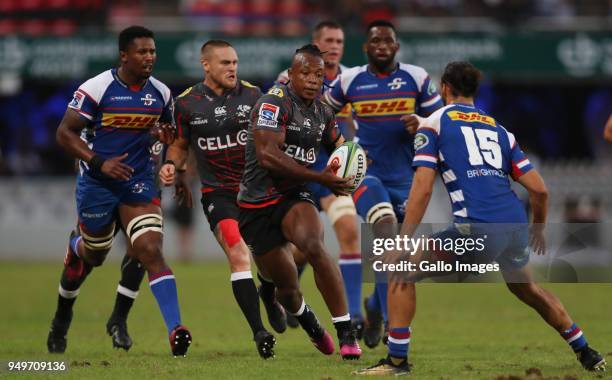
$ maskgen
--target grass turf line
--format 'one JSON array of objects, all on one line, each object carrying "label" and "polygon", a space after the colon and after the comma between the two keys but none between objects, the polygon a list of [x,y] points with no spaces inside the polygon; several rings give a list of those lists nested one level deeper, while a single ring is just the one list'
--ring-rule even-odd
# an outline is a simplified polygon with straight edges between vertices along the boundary
[{"label": "grass turf line", "polygon": [[[247,325],[232,295],[227,264],[223,262],[207,262],[188,265],[172,264],[176,276],[183,321],[193,334],[195,340],[186,358],[172,359],[162,318],[145,279],[127,324],[135,344],[129,353],[112,349],[111,342],[105,331],[105,323],[112,309],[119,272],[119,262],[109,262],[94,271],[83,287],[75,306],[75,314],[68,338],[68,347],[65,355],[51,355],[46,352],[46,338],[55,307],[61,264],[59,259],[57,263],[35,263],[3,262],[0,266],[0,300],[3,309],[0,313],[0,360],[64,360],[71,364],[69,371],[58,375],[18,374],[15,378],[60,378],[64,379],[103,378],[141,378],[152,375],[156,378],[270,379],[280,377],[298,379],[334,379],[351,378],[350,371],[373,364],[387,353],[382,345],[372,351],[364,347],[364,356],[359,362],[343,362],[338,355],[324,356],[315,349],[301,330],[288,330],[284,335],[277,334],[276,359],[264,361],[258,356]],[[611,372],[598,376],[583,371],[565,342],[530,309],[522,305],[500,284],[421,284],[417,290],[418,304],[411,345],[410,361],[414,364],[413,375],[420,379],[489,379],[509,375],[524,376],[527,369],[538,368],[544,377],[611,378]],[[593,346],[606,355],[609,364],[612,360],[612,347],[609,342],[612,335],[612,284],[548,284],[548,288],[560,297]],[[309,268],[302,279],[305,298],[335,338],[330,317],[314,284],[312,272]],[[372,288],[368,283],[364,290],[364,296]],[[265,309],[261,307],[266,325]],[[12,377],[3,372],[0,377]]]}]

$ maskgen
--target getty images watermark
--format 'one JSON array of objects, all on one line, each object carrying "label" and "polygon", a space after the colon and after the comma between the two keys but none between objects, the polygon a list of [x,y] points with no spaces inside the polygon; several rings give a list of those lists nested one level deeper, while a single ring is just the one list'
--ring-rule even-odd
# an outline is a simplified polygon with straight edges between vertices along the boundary
[{"label": "getty images watermark", "polygon": [[445,223],[441,224],[422,224],[409,236],[400,233],[399,226],[362,224],[361,235],[363,281],[382,282],[397,279],[413,282],[424,280],[436,282],[525,282],[529,281],[567,283],[585,282],[592,283],[612,283],[612,226],[608,223],[550,223],[546,225],[508,224]]},{"label": "getty images watermark", "polygon": [[[500,271],[499,263],[484,263],[453,261],[420,259],[422,257],[414,257],[420,252],[453,252],[457,257],[466,254],[476,254],[485,252],[487,235],[476,237],[427,237],[423,235],[416,238],[405,236],[397,235],[393,238],[373,238],[373,255],[379,257],[372,262],[372,269],[376,272],[443,272],[454,273],[459,272],[478,273],[482,274],[493,271]],[[398,254],[406,259],[388,258],[393,254]],[[385,253],[390,254],[385,257]],[[386,257],[388,262],[384,261]]]}]

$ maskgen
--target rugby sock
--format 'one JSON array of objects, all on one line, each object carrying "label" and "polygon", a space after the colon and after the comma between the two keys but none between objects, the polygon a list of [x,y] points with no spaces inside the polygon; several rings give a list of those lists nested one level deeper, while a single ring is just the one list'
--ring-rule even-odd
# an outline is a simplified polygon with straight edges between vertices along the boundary
[{"label": "rugby sock", "polygon": [[274,302],[275,294],[275,287],[274,283],[264,278],[258,271],[257,276],[261,284],[260,289],[260,295],[262,299],[266,303],[270,303]]},{"label": "rugby sock", "polygon": [[231,273],[231,283],[234,296],[244,315],[254,335],[260,331],[265,330],[261,319],[259,299],[256,287],[252,275],[251,271],[244,271]]},{"label": "rugby sock", "polygon": [[77,258],[80,257],[78,251],[79,243],[82,239],[82,236],[78,235],[76,235],[71,238],[69,243],[71,248],[72,252]]},{"label": "rugby sock", "polygon": [[173,274],[169,267],[160,272],[153,274],[149,273],[149,285],[156,299],[168,330],[168,334],[170,334],[174,327],[181,324],[180,314],[178,302],[176,282]]},{"label": "rugby sock", "polygon": [[375,287],[372,293],[366,300],[368,310],[374,311],[380,313],[380,306],[378,300],[378,298],[376,293],[376,289]]},{"label": "rugby sock", "polygon": [[581,330],[574,322],[570,328],[560,333],[560,334],[566,341],[570,345],[574,352],[579,352],[588,345],[588,343]]},{"label": "rugby sock", "polygon": [[67,252],[64,261],[64,268],[60,278],[58,302],[57,301],[56,318],[59,320],[69,320],[72,315],[72,309],[80,290],[81,285],[87,276],[92,271],[92,266],[80,258],[76,253],[76,249],[81,238],[80,235],[71,239],[70,243],[70,248]]},{"label": "rugby sock", "polygon": [[351,330],[351,319],[350,314],[345,314],[345,315],[337,317],[332,317],[332,321],[337,332],[337,335],[340,340],[341,338],[345,336],[346,332]]},{"label": "rugby sock", "polygon": [[139,287],[145,273],[145,270],[137,260],[125,255],[121,267],[121,279],[118,285],[116,298],[114,308],[110,320],[113,321],[126,321],[130,310],[139,292]]},{"label": "rugby sock", "polygon": [[378,300],[379,306],[380,311],[383,317],[383,320],[386,324],[388,320],[387,307],[387,294],[388,284],[385,282],[377,282],[375,285],[375,292]]},{"label": "rugby sock", "polygon": [[312,339],[319,339],[324,335],[324,330],[321,326],[319,321],[314,313],[311,308],[307,305],[303,299],[301,305],[297,312],[290,314],[296,317],[302,327]]},{"label": "rugby sock", "polygon": [[361,309],[361,292],[362,278],[361,257],[360,253],[354,254],[340,253],[339,265],[343,279],[349,308],[349,313],[353,316],[357,316],[362,314]]},{"label": "rugby sock", "polygon": [[392,364],[399,365],[403,360],[407,360],[408,353],[411,334],[411,327],[398,327],[396,328],[391,328],[389,332],[388,343],[388,353],[391,358],[402,359]]}]

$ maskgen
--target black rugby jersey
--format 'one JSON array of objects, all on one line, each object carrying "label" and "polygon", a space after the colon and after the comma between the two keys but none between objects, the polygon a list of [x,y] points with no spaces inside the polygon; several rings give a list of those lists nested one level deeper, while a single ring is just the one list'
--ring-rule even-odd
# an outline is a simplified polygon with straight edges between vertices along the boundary
[{"label": "black rugby jersey", "polygon": [[278,202],[282,196],[303,186],[305,182],[284,178],[280,178],[261,167],[257,161],[253,133],[256,128],[285,134],[285,141],[282,151],[303,166],[310,166],[315,163],[321,144],[332,149],[340,134],[333,110],[316,98],[309,107],[286,85],[276,85],[265,95],[258,100],[252,112],[247,138],[245,171],[241,182],[238,200],[241,207],[263,207]]},{"label": "black rugby jersey", "polygon": [[178,96],[175,103],[175,119],[179,136],[188,140],[197,160],[197,165],[202,185],[202,191],[207,192],[217,189],[225,189],[237,192],[244,168],[245,158],[245,149],[250,111],[261,94],[260,89],[244,81],[239,81],[236,87],[219,96],[201,82],[188,89]]}]

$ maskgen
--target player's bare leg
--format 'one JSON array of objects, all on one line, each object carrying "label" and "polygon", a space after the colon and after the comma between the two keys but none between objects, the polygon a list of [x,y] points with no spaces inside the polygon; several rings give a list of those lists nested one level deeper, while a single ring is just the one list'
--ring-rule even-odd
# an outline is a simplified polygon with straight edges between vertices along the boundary
[{"label": "player's bare leg", "polygon": [[361,253],[358,228],[357,213],[352,199],[348,196],[340,197],[331,194],[320,199],[321,208],[326,212],[333,226],[339,246],[340,252],[338,261],[344,284],[347,298],[349,312],[351,316],[351,322],[359,340],[362,338],[364,326],[364,320],[362,316],[361,305],[362,270],[361,265]]},{"label": "player's bare leg", "polygon": [[334,343],[332,337],[321,325],[313,311],[305,302],[299,287],[299,283],[297,273],[297,269],[290,248],[290,244],[286,244],[276,248],[263,255],[255,255],[254,259],[260,271],[261,275],[272,281],[276,287],[276,296],[287,312],[294,316],[305,331],[317,349],[328,356],[334,352]]},{"label": "player's bare leg", "polygon": [[323,243],[323,230],[317,210],[310,202],[298,202],[289,209],[282,221],[282,230],[285,237],[304,253],[309,263],[313,268],[316,284],[332,316],[332,320],[337,331],[342,356],[347,359],[360,358],[361,352],[351,325],[350,316],[348,312],[342,279],[339,269],[328,253]]},{"label": "player's bare leg", "polygon": [[401,278],[391,279],[390,277],[388,287],[388,311],[389,334],[387,346],[388,346],[388,357],[381,359],[376,365],[353,372],[357,375],[377,376],[398,375],[407,374],[410,370],[410,366],[408,363],[408,357],[409,345],[411,337],[411,331],[410,327],[416,311],[416,292],[414,283],[408,282]]},{"label": "player's bare leg", "polygon": [[94,267],[102,264],[112,245],[115,225],[114,223],[94,233],[85,231],[83,227],[77,227],[80,231],[72,231],[70,236],[59,287],[59,293],[56,311],[47,340],[48,351],[52,353],[64,353],[67,343],[66,337],[73,315],[73,306],[79,293],[81,285]]},{"label": "player's bare leg", "polygon": [[120,204],[119,209],[119,215],[127,236],[137,260],[142,264],[147,271],[151,289],[157,301],[168,331],[172,352],[176,356],[185,355],[191,342],[191,335],[187,329],[182,326],[181,322],[175,278],[171,270],[166,264],[162,255],[162,220],[160,208],[152,203],[146,204]]},{"label": "player's bare leg", "polygon": [[[307,266],[308,262],[307,258],[304,253],[300,251],[297,247],[290,243],[290,249],[292,253],[297,269],[298,275],[298,281],[300,281],[301,277]],[[291,315],[292,314],[287,314],[287,325],[292,328],[299,328],[299,323],[296,318]]]},{"label": "player's bare leg", "polygon": [[502,273],[509,289],[517,298],[537,311],[548,325],[554,328],[570,346],[585,369],[594,371],[605,370],[606,361],[598,352],[589,347],[588,343],[580,328],[574,323],[559,299],[549,291],[534,282],[531,271],[528,266],[514,270],[504,270]]},{"label": "player's bare leg", "polygon": [[[272,347],[268,347],[270,341],[274,341],[274,337],[264,328],[261,318],[258,294],[251,271],[250,251],[239,232],[237,220],[231,219],[224,219],[217,224],[214,235],[227,256],[230,268],[232,289],[236,300],[250,326],[260,355],[265,359],[273,356]],[[272,296],[270,310],[267,306],[270,323],[277,332],[284,332],[286,325],[283,309]]]}]

